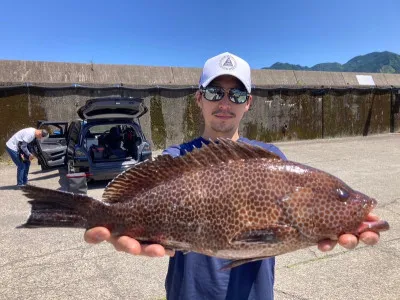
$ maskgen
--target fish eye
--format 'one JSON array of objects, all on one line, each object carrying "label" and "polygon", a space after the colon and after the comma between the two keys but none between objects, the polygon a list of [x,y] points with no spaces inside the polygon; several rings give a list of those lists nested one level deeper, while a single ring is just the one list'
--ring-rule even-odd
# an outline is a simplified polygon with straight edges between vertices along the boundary
[{"label": "fish eye", "polygon": [[349,192],[341,188],[337,188],[336,191],[336,192],[338,195],[341,201],[346,201],[349,197]]}]

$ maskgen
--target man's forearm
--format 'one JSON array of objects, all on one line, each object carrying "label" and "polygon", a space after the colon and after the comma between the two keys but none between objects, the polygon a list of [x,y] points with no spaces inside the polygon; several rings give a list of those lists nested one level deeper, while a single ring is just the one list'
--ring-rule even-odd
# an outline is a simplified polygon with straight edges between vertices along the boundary
[{"label": "man's forearm", "polygon": [[24,142],[22,142],[21,145],[21,149],[23,153],[29,157],[31,155],[32,155],[29,151],[27,146],[28,144]]}]

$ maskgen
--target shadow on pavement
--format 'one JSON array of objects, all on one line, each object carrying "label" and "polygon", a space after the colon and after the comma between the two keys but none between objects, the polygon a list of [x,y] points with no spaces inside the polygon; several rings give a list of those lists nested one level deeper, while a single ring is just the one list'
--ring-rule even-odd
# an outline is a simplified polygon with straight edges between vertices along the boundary
[{"label": "shadow on pavement", "polygon": [[110,181],[106,180],[102,181],[96,181],[88,182],[88,190],[103,188],[105,188]]},{"label": "shadow on pavement", "polygon": [[57,176],[59,176],[59,182],[58,180],[60,187],[56,190],[64,191],[68,191],[68,183],[66,175],[67,173],[67,169],[65,168],[59,168],[58,171],[59,171]]},{"label": "shadow on pavement", "polygon": [[44,170],[38,170],[30,172],[30,174],[44,174],[56,171],[58,168],[55,167],[50,169]]},{"label": "shadow on pavement", "polygon": [[11,185],[7,186],[2,186],[1,185],[0,190],[20,190],[18,189],[20,188],[15,185]]},{"label": "shadow on pavement", "polygon": [[38,181],[52,178],[57,177],[60,175],[57,173],[51,173],[53,174],[45,175],[40,177],[32,178],[34,179],[29,179],[29,181]]}]

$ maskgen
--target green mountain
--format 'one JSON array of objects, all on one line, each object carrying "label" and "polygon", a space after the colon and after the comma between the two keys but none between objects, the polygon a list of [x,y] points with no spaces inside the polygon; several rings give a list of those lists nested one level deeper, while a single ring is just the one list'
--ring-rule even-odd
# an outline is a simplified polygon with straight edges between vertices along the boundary
[{"label": "green mountain", "polygon": [[261,69],[286,70],[294,70],[317,71],[342,72],[356,72],[379,73],[396,73],[400,74],[400,55],[386,51],[384,52],[374,52],[364,55],[356,56],[344,64],[336,63],[323,63],[317,64],[311,67],[277,62],[269,67],[265,67]]}]

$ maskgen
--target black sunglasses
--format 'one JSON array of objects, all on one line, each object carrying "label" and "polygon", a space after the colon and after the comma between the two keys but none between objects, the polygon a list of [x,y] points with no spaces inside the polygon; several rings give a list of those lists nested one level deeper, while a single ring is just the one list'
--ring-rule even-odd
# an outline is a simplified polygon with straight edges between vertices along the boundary
[{"label": "black sunglasses", "polygon": [[[206,100],[211,101],[218,101],[222,99],[224,97],[225,93],[225,89],[224,89],[220,87],[207,87],[205,88],[201,87],[200,90]],[[234,88],[235,89],[229,89],[228,93],[228,97],[231,102],[238,104],[242,104],[246,102],[249,98],[249,93],[246,91]]]}]

